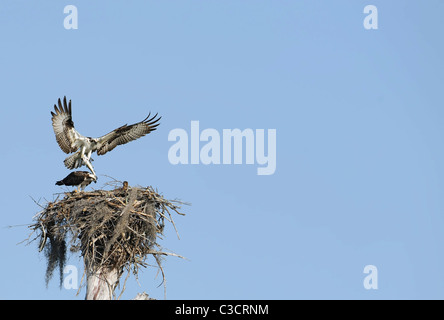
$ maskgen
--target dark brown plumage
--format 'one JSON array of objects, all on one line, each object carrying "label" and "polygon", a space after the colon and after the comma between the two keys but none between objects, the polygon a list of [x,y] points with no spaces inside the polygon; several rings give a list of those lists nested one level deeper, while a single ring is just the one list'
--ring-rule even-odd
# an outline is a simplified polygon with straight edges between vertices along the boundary
[{"label": "dark brown plumage", "polygon": [[56,182],[56,185],[77,186],[78,186],[80,190],[84,190],[84,188],[92,182],[96,182],[96,177],[92,174],[86,171],[75,171],[73,172],[72,172],[62,180]]},{"label": "dark brown plumage", "polygon": [[129,142],[137,139],[144,136],[157,129],[157,126],[161,123],[157,123],[162,117],[156,118],[158,114],[157,114],[150,118],[149,118],[151,113],[143,120],[135,124],[129,126],[126,124],[114,130],[108,134],[100,138],[101,142],[98,147],[97,154],[102,155],[114,149],[116,146],[125,144]]},{"label": "dark brown plumage", "polygon": [[70,153],[75,151],[78,149],[73,144],[73,136],[74,122],[72,121],[72,117],[71,100],[69,100],[69,104],[67,104],[66,97],[65,95],[63,102],[63,107],[60,98],[58,100],[58,108],[55,104],[54,109],[55,113],[51,111],[52,119],[52,123],[54,131],[56,135],[57,142],[62,150],[66,153]]}]

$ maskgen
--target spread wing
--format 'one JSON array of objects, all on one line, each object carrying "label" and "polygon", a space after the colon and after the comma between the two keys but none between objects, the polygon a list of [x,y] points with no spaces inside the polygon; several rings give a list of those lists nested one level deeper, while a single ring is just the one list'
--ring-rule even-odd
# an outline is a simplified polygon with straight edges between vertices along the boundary
[{"label": "spread wing", "polygon": [[114,149],[116,146],[124,144],[137,139],[144,136],[157,129],[157,127],[160,123],[157,122],[161,119],[161,117],[157,118],[157,113],[151,118],[149,118],[151,113],[142,121],[132,125],[125,125],[118,128],[104,136],[103,136],[98,139],[97,154],[102,155]]},{"label": "spread wing", "polygon": [[72,120],[71,99],[67,105],[66,95],[63,100],[63,107],[60,99],[58,99],[58,108],[55,104],[54,109],[55,113],[51,111],[52,119],[52,123],[53,127],[56,137],[57,142],[62,150],[66,153],[71,153],[79,149],[75,145],[75,141],[79,135],[74,128],[74,124]]}]

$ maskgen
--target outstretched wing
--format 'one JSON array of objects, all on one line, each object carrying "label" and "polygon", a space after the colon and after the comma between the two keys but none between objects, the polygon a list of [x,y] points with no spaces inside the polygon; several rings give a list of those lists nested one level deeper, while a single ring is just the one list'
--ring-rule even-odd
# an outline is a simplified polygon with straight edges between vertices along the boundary
[{"label": "outstretched wing", "polygon": [[137,139],[144,136],[157,129],[157,127],[160,123],[157,122],[162,118],[160,117],[156,119],[157,113],[151,118],[149,118],[151,113],[142,121],[132,125],[125,125],[118,128],[104,136],[103,136],[98,139],[97,154],[102,155],[114,149],[116,146],[124,144]]},{"label": "outstretched wing", "polygon": [[56,137],[57,142],[62,150],[66,153],[72,153],[78,149],[75,144],[75,141],[79,135],[74,128],[74,124],[72,120],[71,107],[71,99],[67,105],[66,95],[63,100],[63,107],[60,98],[58,100],[58,107],[54,104],[54,109],[55,113],[51,111],[52,119],[52,123],[53,127]]}]

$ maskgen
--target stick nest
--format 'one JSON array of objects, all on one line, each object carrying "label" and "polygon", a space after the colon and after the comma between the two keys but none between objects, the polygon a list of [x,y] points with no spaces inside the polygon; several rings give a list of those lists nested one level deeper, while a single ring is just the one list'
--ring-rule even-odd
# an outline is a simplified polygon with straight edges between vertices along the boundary
[{"label": "stick nest", "polygon": [[179,212],[182,202],[174,200],[166,200],[151,187],[144,188],[136,187],[129,187],[125,181],[122,186],[109,191],[105,190],[96,190],[89,192],[77,192],[65,193],[63,199],[47,203],[39,213],[34,217],[35,223],[29,226],[37,235],[33,240],[39,239],[39,251],[45,250],[48,265],[46,273],[46,286],[57,266],[60,270],[60,287],[63,282],[63,270],[66,259],[66,250],[68,246],[72,252],[80,252],[84,258],[85,266],[85,271],[94,273],[100,270],[118,270],[120,277],[125,269],[132,272],[137,276],[138,268],[148,266],[146,260],[149,255],[153,256],[165,280],[160,257],[167,255],[182,257],[173,253],[162,251],[162,247],[157,242],[157,238],[162,238],[166,220],[172,223],[177,232],[171,213],[173,211],[180,215],[185,215]]}]

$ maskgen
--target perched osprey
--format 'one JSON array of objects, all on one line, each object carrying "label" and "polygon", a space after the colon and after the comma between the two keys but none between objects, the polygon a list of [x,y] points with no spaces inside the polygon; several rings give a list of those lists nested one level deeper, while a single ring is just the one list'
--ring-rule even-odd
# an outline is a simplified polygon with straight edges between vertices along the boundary
[{"label": "perched osprey", "polygon": [[124,125],[101,137],[97,138],[86,137],[82,135],[75,130],[72,118],[71,99],[67,105],[66,95],[63,100],[63,107],[61,100],[58,98],[58,106],[54,105],[55,113],[51,111],[52,119],[52,123],[58,144],[65,153],[75,153],[65,159],[64,164],[69,169],[74,169],[86,165],[97,179],[96,175],[90,161],[92,152],[97,152],[98,155],[103,155],[112,150],[117,146],[124,144],[137,139],[157,129],[158,122],[162,117],[156,118],[157,114],[150,118],[150,113],[146,119],[132,125]]},{"label": "perched osprey", "polygon": [[79,187],[77,191],[84,190],[92,181],[96,182],[96,176],[86,171],[75,171],[73,172],[72,172],[62,180],[56,182],[56,185],[77,186]]}]

